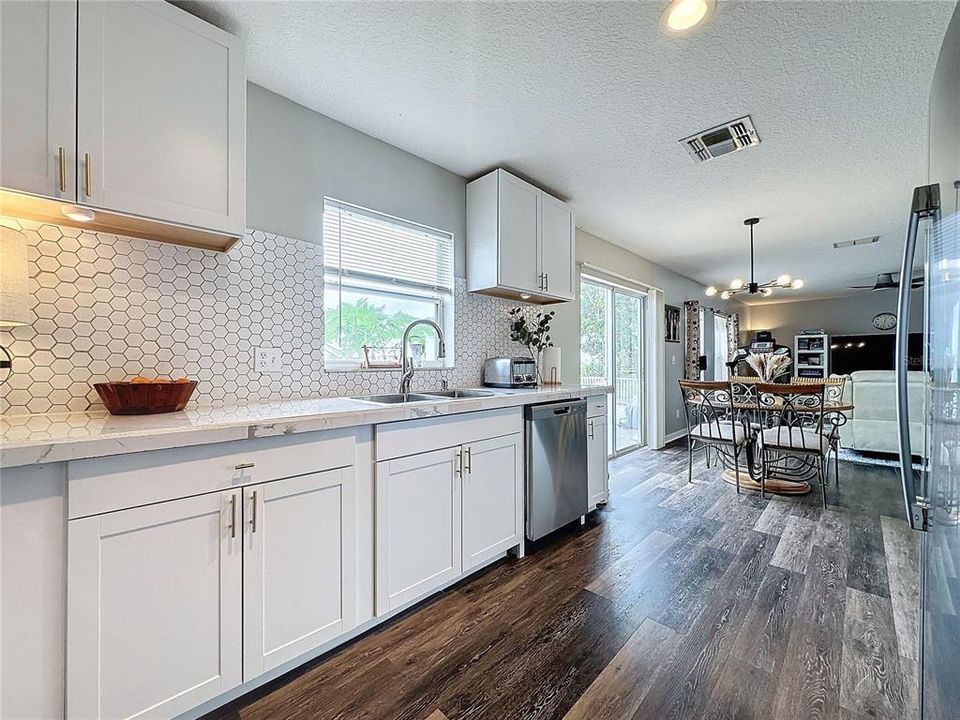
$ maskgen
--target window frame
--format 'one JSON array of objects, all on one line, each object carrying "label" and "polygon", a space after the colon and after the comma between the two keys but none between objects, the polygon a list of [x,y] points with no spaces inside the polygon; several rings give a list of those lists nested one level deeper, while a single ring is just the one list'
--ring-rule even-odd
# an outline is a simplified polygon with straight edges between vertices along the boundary
[{"label": "window frame", "polygon": [[[322,267],[324,326],[323,369],[327,372],[391,372],[400,368],[371,368],[362,366],[365,358],[333,358],[328,355],[329,344],[326,339],[327,323],[333,308],[327,305],[327,290],[332,286],[360,296],[429,303],[435,306],[435,315],[430,318],[443,329],[446,348],[446,358],[432,361],[417,368],[418,371],[447,371],[455,369],[455,308],[456,276],[451,263],[450,287],[446,288],[427,284],[398,280],[387,275],[344,271],[335,266],[327,266],[325,258]],[[455,255],[456,239],[454,233],[418,223],[330,197],[324,197],[324,220],[329,209],[354,211],[373,218],[380,222],[401,228],[449,239],[451,261]],[[338,300],[337,309],[342,304]]]}]

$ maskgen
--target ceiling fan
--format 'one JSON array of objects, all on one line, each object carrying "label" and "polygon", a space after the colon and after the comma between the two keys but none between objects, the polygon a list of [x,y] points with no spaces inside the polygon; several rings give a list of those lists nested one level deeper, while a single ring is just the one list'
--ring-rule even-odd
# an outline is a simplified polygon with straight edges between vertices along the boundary
[{"label": "ceiling fan", "polygon": [[[853,286],[847,286],[851,289],[867,289],[873,291],[889,290],[899,288],[900,284],[894,273],[878,273],[875,284],[871,285]],[[915,289],[923,286],[923,277],[918,277],[911,280],[911,288]]]}]

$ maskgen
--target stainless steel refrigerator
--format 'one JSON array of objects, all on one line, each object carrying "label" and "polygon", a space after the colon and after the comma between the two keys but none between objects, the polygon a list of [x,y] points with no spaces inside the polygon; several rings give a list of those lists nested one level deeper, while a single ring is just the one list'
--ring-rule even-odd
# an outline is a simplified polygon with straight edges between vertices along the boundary
[{"label": "stainless steel refrigerator", "polygon": [[[921,533],[921,711],[923,720],[955,720],[960,717],[960,5],[949,24],[934,75],[930,99],[929,183],[914,190],[902,268],[898,308],[900,319],[909,318],[911,296],[909,279],[922,258],[925,281],[923,292],[925,331],[926,411],[925,447],[911,447],[907,412],[908,322],[902,320],[897,327],[897,387],[901,469],[906,513],[913,528]],[[920,470],[912,469],[918,457]]]}]

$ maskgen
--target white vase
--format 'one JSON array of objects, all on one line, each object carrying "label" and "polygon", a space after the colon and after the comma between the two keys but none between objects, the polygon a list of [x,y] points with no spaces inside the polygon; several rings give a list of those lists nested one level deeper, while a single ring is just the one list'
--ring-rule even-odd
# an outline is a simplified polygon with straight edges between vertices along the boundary
[{"label": "white vase", "polygon": [[543,350],[541,365],[541,375],[543,384],[548,385],[556,385],[561,384],[562,380],[561,367],[561,349],[558,347],[548,347]]}]

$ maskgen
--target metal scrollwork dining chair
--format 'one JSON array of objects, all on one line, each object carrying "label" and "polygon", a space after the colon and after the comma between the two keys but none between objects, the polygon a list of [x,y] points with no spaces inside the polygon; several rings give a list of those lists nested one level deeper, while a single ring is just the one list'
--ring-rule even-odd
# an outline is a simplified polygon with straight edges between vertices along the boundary
[{"label": "metal scrollwork dining chair", "polygon": [[750,436],[749,428],[734,407],[730,384],[726,382],[715,382],[680,380],[679,385],[683,400],[688,440],[688,482],[692,482],[693,452],[703,447],[705,454],[712,450],[718,458],[736,471],[737,492],[740,493],[740,459],[746,460],[745,454]]},{"label": "metal scrollwork dining chair", "polygon": [[767,427],[759,433],[760,474],[761,496],[765,497],[765,481],[772,475],[790,480],[803,481],[816,477],[820,483],[823,507],[826,508],[826,484],[829,453],[834,449],[833,428],[825,428],[825,402],[824,383],[759,384],[757,388],[758,409],[767,419]]}]

